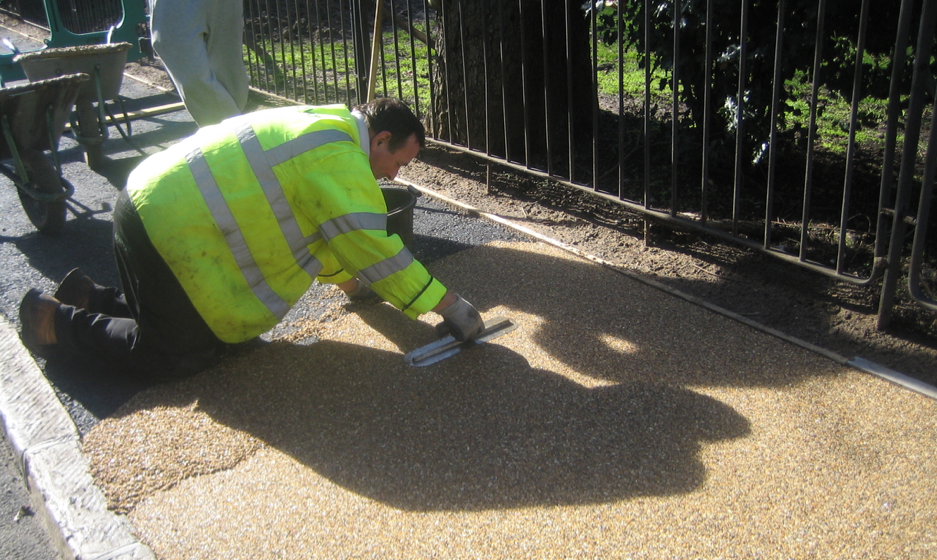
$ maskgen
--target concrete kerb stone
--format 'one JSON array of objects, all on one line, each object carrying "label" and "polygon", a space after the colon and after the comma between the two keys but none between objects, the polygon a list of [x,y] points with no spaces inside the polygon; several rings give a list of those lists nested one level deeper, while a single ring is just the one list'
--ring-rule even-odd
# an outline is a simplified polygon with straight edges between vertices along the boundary
[{"label": "concrete kerb stone", "polygon": [[108,510],[106,499],[89,472],[89,461],[82,451],[77,429],[34,360],[22,344],[17,332],[5,318],[0,315],[0,351],[4,357],[0,366],[0,418],[29,488],[35,510],[45,522],[62,558],[85,560],[156,560],[153,552],[135,538],[129,520]]}]

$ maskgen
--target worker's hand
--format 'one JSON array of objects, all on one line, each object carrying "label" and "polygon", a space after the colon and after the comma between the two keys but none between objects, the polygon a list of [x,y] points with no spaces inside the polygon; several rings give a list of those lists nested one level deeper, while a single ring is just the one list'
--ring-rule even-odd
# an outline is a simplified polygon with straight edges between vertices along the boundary
[{"label": "worker's hand", "polygon": [[380,296],[367,285],[359,280],[356,280],[357,283],[354,289],[345,293],[353,301],[371,301],[380,299]]},{"label": "worker's hand", "polygon": [[443,325],[456,340],[465,341],[473,339],[483,332],[484,328],[484,322],[481,316],[474,306],[459,296],[456,296],[456,301],[448,306],[438,311],[444,320]]}]

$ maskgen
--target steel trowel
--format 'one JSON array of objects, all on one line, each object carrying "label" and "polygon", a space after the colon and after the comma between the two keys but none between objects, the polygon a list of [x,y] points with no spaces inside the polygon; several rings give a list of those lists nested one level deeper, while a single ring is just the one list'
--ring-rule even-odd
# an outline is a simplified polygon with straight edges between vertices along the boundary
[{"label": "steel trowel", "polygon": [[517,325],[508,318],[496,317],[485,321],[485,327],[481,334],[473,340],[462,342],[458,341],[451,335],[407,353],[404,357],[406,363],[412,366],[425,366],[435,363],[459,353],[465,348],[483,344],[491,340],[516,329]]}]

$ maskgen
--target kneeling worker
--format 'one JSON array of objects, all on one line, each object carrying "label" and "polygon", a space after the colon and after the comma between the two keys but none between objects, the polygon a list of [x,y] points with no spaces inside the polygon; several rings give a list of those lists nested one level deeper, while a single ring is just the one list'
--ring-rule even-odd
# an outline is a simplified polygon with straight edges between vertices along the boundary
[{"label": "kneeling worker", "polygon": [[457,340],[473,339],[483,331],[483,320],[474,307],[431,276],[396,237],[386,233],[386,205],[376,179],[395,177],[400,167],[407,165],[425,144],[424,126],[402,101],[383,98],[349,111],[345,106],[291,107],[264,110],[224,120],[149,158],[133,171],[115,206],[113,242],[123,290],[101,287],[76,269],[66,277],[53,297],[33,288],[20,305],[23,341],[36,355],[94,356],[119,368],[158,378],[183,377],[210,367],[222,346],[252,339],[274,327],[316,280],[337,285],[353,299],[376,294],[413,318],[430,311],[438,312]]}]

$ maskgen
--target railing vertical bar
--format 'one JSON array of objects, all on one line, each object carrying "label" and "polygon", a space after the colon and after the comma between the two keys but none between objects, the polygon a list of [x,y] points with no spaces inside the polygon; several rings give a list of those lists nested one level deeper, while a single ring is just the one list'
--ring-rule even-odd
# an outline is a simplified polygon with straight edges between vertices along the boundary
[{"label": "railing vertical bar", "polygon": [[[359,14],[358,21],[360,31],[359,40],[356,44],[362,51],[368,53],[368,57],[360,56],[367,63],[361,66],[366,71],[360,72],[356,61],[356,72],[359,78],[359,82],[363,87],[356,90],[358,102],[367,102],[371,67],[376,62],[371,59],[371,55],[374,45],[373,41],[377,41],[378,51],[373,55],[377,56],[380,70],[382,91],[387,94],[383,38],[382,30],[378,30],[375,35],[374,22],[377,22],[377,12],[381,9],[383,18],[383,7],[382,0],[374,0],[374,14],[373,19],[367,18],[364,4],[364,0],[360,0],[357,9]],[[373,91],[379,90],[376,83]],[[382,19],[380,23],[384,24]]]},{"label": "railing vertical bar", "polygon": [[512,153],[509,134],[509,121],[507,97],[507,77],[504,63],[505,57],[504,22],[502,2],[498,2],[499,38],[499,48],[501,77],[502,113],[504,138],[505,160],[509,162],[512,161]]},{"label": "railing vertical bar", "polygon": [[[450,64],[446,63],[442,70],[445,83],[446,113],[448,128],[448,142],[455,143],[452,124],[453,118],[452,116],[454,111],[451,100],[451,82],[449,72],[449,68]],[[447,46],[446,52],[449,53],[448,45],[452,43],[450,38],[449,20],[447,16],[446,6],[448,2],[444,1],[439,3],[440,17],[444,29],[443,34],[446,38]]]},{"label": "railing vertical bar", "polygon": [[283,27],[283,22],[288,20],[289,17],[288,12],[289,8],[286,4],[287,15],[285,19],[280,11],[283,7],[281,2],[275,2],[277,14],[277,25],[279,37],[279,51],[282,70],[282,84],[283,90],[281,95],[285,98],[292,99],[288,91],[290,79],[289,78],[292,68],[292,64],[288,64],[287,60],[287,43],[284,38]]},{"label": "railing vertical bar", "polygon": [[349,59],[348,38],[348,32],[342,34],[345,42],[346,82],[347,107],[351,107],[367,101],[367,84],[370,68],[370,44],[367,39],[370,35],[364,20],[362,0],[348,0],[349,12],[349,27],[351,34],[351,51],[352,55]]},{"label": "railing vertical bar", "polygon": [[907,210],[916,169],[918,144],[920,136],[925,88],[934,82],[929,66],[933,40],[934,27],[937,22],[937,0],[923,0],[917,46],[915,50],[912,84],[906,114],[905,135],[894,210],[893,226],[889,242],[889,250],[887,258],[887,269],[883,282],[877,324],[877,328],[884,329],[890,323],[892,307],[901,266],[901,257],[904,246],[905,230],[904,218]]},{"label": "railing vertical bar", "polygon": [[265,73],[267,78],[266,82],[268,91],[272,89],[276,94],[278,86],[277,74],[278,64],[276,58],[276,46],[273,39],[272,16],[270,5],[270,0],[265,0],[266,26],[268,31],[269,43],[269,48],[264,49],[266,57],[270,59],[269,65],[265,65]]},{"label": "railing vertical bar", "polygon": [[681,2],[677,1],[671,4],[673,9],[673,51],[672,78],[671,137],[671,188],[670,213],[672,217],[677,214],[679,145],[679,135],[678,131],[679,121],[679,94],[680,88],[679,83],[680,75],[679,71],[680,61],[680,30]]},{"label": "railing vertical bar", "polygon": [[749,10],[749,0],[742,0],[739,39],[738,85],[736,103],[736,132],[735,161],[732,215],[732,229],[733,235],[738,235],[738,227],[740,216],[741,193],[744,187],[744,167],[746,163],[745,144],[745,98],[747,71],[748,48],[747,33]]},{"label": "railing vertical bar", "polygon": [[282,94],[278,88],[277,93],[282,96],[288,98],[287,89],[287,73],[286,52],[282,26],[283,17],[281,16],[280,1],[275,2],[276,10],[277,29],[279,37],[279,45],[280,65],[282,69]]},{"label": "railing vertical bar", "polygon": [[908,287],[911,295],[918,303],[932,310],[937,312],[937,303],[932,296],[928,297],[921,288],[921,271],[924,251],[935,182],[935,169],[937,169],[937,121],[934,117],[937,113],[937,96],[931,110],[931,119],[928,146],[925,158],[925,167],[921,187],[920,199],[919,203],[909,269]]},{"label": "railing vertical bar", "polygon": [[644,17],[644,54],[643,52],[645,71],[644,114],[643,132],[644,130],[644,162],[643,185],[644,196],[643,204],[646,209],[650,209],[650,144],[651,134],[650,107],[651,91],[650,87],[651,79],[651,67],[650,42],[651,35],[650,14],[650,6],[651,0],[645,0],[643,13]]},{"label": "railing vertical bar", "polygon": [[398,26],[396,25],[397,9],[394,0],[390,0],[390,21],[393,32],[394,46],[394,63],[397,86],[397,93],[396,97],[403,99],[403,80],[400,65],[401,56],[400,50]]},{"label": "railing vertical bar", "polygon": [[815,54],[813,63],[808,138],[807,145],[805,179],[800,242],[799,260],[804,263],[807,258],[809,235],[810,208],[812,191],[812,178],[816,137],[817,112],[820,82],[820,76],[822,61],[822,48],[825,37],[824,32],[826,5],[826,0],[819,0],[815,46]]},{"label": "railing vertical bar", "polygon": [[316,56],[316,39],[321,44],[320,22],[318,12],[318,5],[315,9],[316,15],[316,28],[314,34],[312,27],[312,15],[309,8],[309,0],[307,0],[307,21],[309,30],[310,42],[310,57],[312,69],[313,93],[314,103],[318,105],[320,101],[319,71]]},{"label": "railing vertical bar", "polygon": [[[348,0],[348,7],[349,11],[347,15],[343,6],[340,10],[340,24],[344,67],[346,106],[352,106],[351,81],[354,77],[357,83],[357,69],[353,66],[356,56],[354,40],[352,42],[352,47],[349,51],[348,44],[348,33],[350,28],[353,40],[356,32],[356,28],[353,10],[353,3],[361,0]],[[347,28],[345,23],[346,15],[349,20]],[[338,3],[342,6],[342,0]],[[351,57],[348,56],[350,51]]]},{"label": "railing vertical bar", "polygon": [[524,163],[526,168],[531,169],[530,152],[530,134],[529,95],[528,91],[529,87],[527,73],[527,55],[525,25],[523,5],[524,0],[517,0],[520,27],[521,45],[521,65],[522,87],[522,105],[524,128]]},{"label": "railing vertical bar", "polygon": [[[328,24],[327,33],[323,33],[321,14],[318,1],[314,0],[319,51],[321,58],[322,78],[323,96],[326,103],[330,102],[332,99],[329,92],[328,67],[326,53],[325,41],[324,37],[327,35],[331,44],[331,26]],[[319,102],[317,97],[317,104]]]},{"label": "railing vertical bar", "polygon": [[250,83],[260,86],[260,80],[259,67],[255,70],[255,66],[259,61],[259,57],[256,50],[256,46],[257,36],[255,28],[255,18],[254,11],[255,1],[252,0],[245,3],[247,8],[247,13],[246,15],[248,22],[245,27],[246,31],[250,36],[250,40],[248,44],[248,62],[247,67]]},{"label": "railing vertical bar", "polygon": [[785,0],[780,0],[778,6],[777,28],[775,40],[773,89],[771,106],[768,171],[766,191],[764,235],[763,246],[766,250],[770,248],[772,241],[772,224],[774,217],[774,198],[776,187],[776,176],[777,158],[779,150],[778,143],[778,118],[780,111],[780,98],[782,91],[782,69],[784,26]]},{"label": "railing vertical bar", "polygon": [[[350,107],[354,105],[352,101],[351,90],[351,77],[357,73],[357,69],[353,69],[349,62],[348,33],[348,28],[345,24],[346,15],[342,0],[339,1],[340,8],[339,12],[340,18],[340,23],[344,68],[346,105]],[[359,0],[349,0],[349,12],[346,16],[350,19],[349,23],[353,39],[356,32],[356,27],[355,23],[352,3]],[[351,58],[354,62],[356,56],[354,40],[352,41]]]},{"label": "railing vertical bar", "polygon": [[869,0],[863,0],[861,5],[859,27],[856,48],[856,59],[854,67],[854,77],[849,126],[849,135],[848,139],[842,202],[836,264],[836,273],[842,273],[845,265],[846,241],[850,207],[856,145],[855,139],[858,120],[858,109],[862,87],[863,63],[868,18]]},{"label": "railing vertical bar", "polygon": [[889,233],[886,227],[886,219],[884,210],[889,204],[895,181],[894,172],[894,163],[897,145],[898,127],[902,112],[901,89],[902,75],[906,64],[907,52],[913,9],[912,4],[914,0],[902,0],[895,46],[891,63],[892,70],[891,75],[885,138],[884,158],[882,165],[882,176],[880,188],[874,254],[876,261],[873,271],[873,278],[877,271],[883,271],[885,266],[884,258],[887,252]]},{"label": "railing vertical bar", "polygon": [[[329,102],[335,102],[339,101],[340,91],[338,77],[337,59],[335,51],[335,44],[334,33],[335,29],[332,23],[331,9],[325,9],[328,29],[329,43],[331,59],[332,76],[334,95],[334,99],[330,97]],[[326,61],[323,59],[323,66],[326,67]],[[323,51],[323,58],[325,55]]]},{"label": "railing vertical bar", "polygon": [[[411,7],[411,3],[409,0],[405,2],[408,27],[408,32],[410,51],[411,72],[413,84],[413,92],[414,98],[413,103],[413,107],[415,114],[418,119],[422,119],[419,99],[420,101],[420,91],[418,81],[418,75],[416,59],[416,47],[414,35],[412,31],[415,27],[412,16]],[[424,17],[428,17],[424,12]],[[426,48],[429,49],[429,44]]]},{"label": "railing vertical bar", "polygon": [[[260,29],[260,34],[264,37],[263,41],[264,63],[261,69],[263,76],[264,91],[272,91],[270,78],[271,64],[275,65],[275,62],[269,55],[270,50],[266,44],[269,34],[265,33],[265,29],[269,28],[269,0],[264,0],[261,6],[261,0],[258,0],[258,22]],[[267,21],[265,22],[263,17],[266,13]]]},{"label": "railing vertical bar", "polygon": [[597,20],[597,15],[594,3],[590,11],[591,17],[591,21],[592,73],[591,71],[592,83],[591,93],[592,117],[593,130],[592,139],[592,181],[593,189],[598,190],[599,173],[598,168],[599,163],[598,150],[598,133],[599,127],[598,122],[599,118],[598,93],[597,30],[596,26]]},{"label": "railing vertical bar", "polygon": [[547,173],[553,176],[553,166],[552,133],[550,113],[550,95],[551,91],[550,78],[549,52],[547,48],[548,25],[547,23],[546,2],[541,2],[541,24],[543,43],[543,55],[544,91],[544,114],[547,167]]},{"label": "railing vertical bar", "polygon": [[[308,94],[307,77],[305,62],[305,57],[304,34],[299,25],[299,20],[298,16],[299,12],[299,0],[295,0],[294,7],[297,14],[297,22],[296,22],[299,45],[300,53],[301,77],[302,90],[303,92],[302,100],[304,104],[309,104]],[[308,9],[306,12],[308,22]]]},{"label": "railing vertical bar", "polygon": [[704,107],[702,133],[702,161],[700,195],[700,224],[705,225],[708,217],[707,202],[709,187],[709,167],[710,151],[709,140],[711,132],[713,54],[713,17],[712,0],[707,0],[706,7],[705,63],[704,86],[703,92],[704,96]]},{"label": "railing vertical bar", "polygon": [[[354,68],[346,74],[346,80],[353,80],[354,87],[348,86],[348,106],[352,106],[358,102],[366,102],[370,85],[371,51],[371,44],[369,40],[371,25],[366,20],[364,10],[364,0],[349,0],[349,23],[351,31],[352,57],[353,64],[348,67],[347,33],[342,34],[346,39],[346,68]],[[352,91],[356,101],[352,102]]]},{"label": "railing vertical bar", "polygon": [[[291,34],[289,38],[289,48],[291,60],[292,85],[293,89],[293,95],[292,99],[298,101],[300,96],[297,92],[297,88],[298,84],[296,68],[296,53],[295,49],[296,43]],[[294,12],[298,17],[298,5],[296,0],[294,0],[292,5]],[[302,34],[297,26],[297,33],[300,46],[302,45]],[[305,72],[301,72],[300,78],[304,81]],[[300,60],[302,60],[302,50],[300,49]],[[303,87],[303,96],[305,96],[305,87]],[[295,18],[288,18],[289,23]]]},{"label": "railing vertical bar", "polygon": [[619,122],[618,131],[618,188],[617,195],[620,199],[624,197],[624,114],[623,110],[624,100],[624,43],[623,10],[618,8],[617,13],[618,49],[618,88],[619,92],[618,99],[618,118]]},{"label": "railing vertical bar", "polygon": [[466,60],[466,43],[464,29],[463,1],[458,2],[460,44],[463,86],[461,88],[463,92],[464,114],[465,144],[469,149],[473,148],[471,129],[469,95],[468,93],[469,89],[468,85],[471,81],[468,75],[468,66]]},{"label": "railing vertical bar", "polygon": [[490,142],[490,127],[491,109],[489,69],[488,67],[489,59],[488,47],[489,43],[488,30],[488,23],[489,15],[487,9],[487,3],[481,2],[481,8],[482,20],[481,24],[482,44],[482,52],[484,79],[484,92],[485,104],[484,113],[485,117],[484,124],[485,153],[490,156],[491,155]]},{"label": "railing vertical bar", "polygon": [[[377,52],[375,53],[378,58],[381,78],[381,90],[384,96],[389,96],[389,91],[387,87],[385,46],[383,39],[383,26],[386,19],[386,7],[381,0],[373,0],[374,6],[373,20],[366,18],[366,12],[364,4],[365,0],[361,0],[359,7],[360,14],[361,42],[362,50],[371,53],[374,47],[373,41],[377,41]],[[369,82],[372,65],[376,63],[368,57],[365,74],[367,78],[363,80],[363,84],[370,88]],[[358,92],[359,102],[367,102],[368,88],[363,88]],[[374,29],[374,22],[381,23],[380,29]],[[375,84],[374,89],[376,98],[378,89]],[[378,12],[380,12],[380,21],[378,22]],[[361,91],[365,92],[363,97],[361,95]],[[370,36],[371,42],[367,41]],[[396,30],[395,26],[391,28]]]},{"label": "railing vertical bar", "polygon": [[[390,96],[390,92],[387,83],[387,60],[383,36],[383,18],[381,22],[381,28],[375,30],[375,35],[371,41],[378,41],[379,48],[378,53],[381,65],[381,77],[382,91],[385,96]],[[393,11],[391,10],[392,33],[396,37],[396,25],[393,24]],[[377,5],[384,0],[375,0],[375,11],[382,9]],[[396,39],[395,40],[395,50],[396,48]],[[375,18],[377,21],[377,14]],[[394,97],[400,97],[399,95]]]},{"label": "railing vertical bar", "polygon": [[[429,89],[429,104],[427,112],[432,130],[438,130],[439,123],[436,120],[434,108],[436,105],[436,98],[434,82],[433,65],[433,49],[429,46],[434,44],[432,30],[432,18],[430,18],[429,6],[427,0],[423,0],[423,11],[425,19],[427,42],[427,64],[429,79],[428,83]],[[437,16],[437,27],[438,25],[438,14]]]},{"label": "railing vertical bar", "polygon": [[567,90],[567,115],[568,169],[568,174],[570,183],[575,183],[576,177],[575,146],[574,142],[575,128],[573,89],[572,48],[570,32],[571,28],[570,23],[570,0],[564,0],[564,7],[565,34],[566,56]]}]

